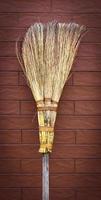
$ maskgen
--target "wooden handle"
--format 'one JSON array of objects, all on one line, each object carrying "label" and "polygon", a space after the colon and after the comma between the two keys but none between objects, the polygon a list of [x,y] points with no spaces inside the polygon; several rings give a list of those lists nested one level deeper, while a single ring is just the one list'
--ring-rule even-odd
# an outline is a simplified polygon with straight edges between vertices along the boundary
[{"label": "wooden handle", "polygon": [[43,153],[42,162],[42,200],[49,200],[49,153],[45,153],[44,155]]}]

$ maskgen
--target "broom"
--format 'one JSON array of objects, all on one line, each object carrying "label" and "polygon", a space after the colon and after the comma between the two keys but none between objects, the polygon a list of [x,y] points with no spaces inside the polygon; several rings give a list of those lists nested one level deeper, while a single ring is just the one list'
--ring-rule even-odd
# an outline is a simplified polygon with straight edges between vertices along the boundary
[{"label": "broom", "polygon": [[37,107],[39,128],[39,133],[40,145],[39,152],[43,154],[43,200],[49,200],[49,162],[48,164],[49,158],[48,153],[52,152],[52,149],[54,137],[54,128],[56,119],[58,103],[64,86],[69,76],[71,69],[80,41],[86,30],[85,26],[81,26],[75,23],[66,23],[50,22],[45,24],[41,23],[36,23],[31,26],[26,33],[22,45],[21,54],[22,62],[19,58],[19,51],[17,54],[21,64],[23,66],[23,70],[28,82],[30,88],[35,99]]}]

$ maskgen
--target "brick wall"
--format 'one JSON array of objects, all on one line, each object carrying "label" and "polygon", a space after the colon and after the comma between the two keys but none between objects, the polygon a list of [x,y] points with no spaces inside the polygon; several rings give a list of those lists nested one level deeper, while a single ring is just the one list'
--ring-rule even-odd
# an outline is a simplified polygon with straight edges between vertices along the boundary
[{"label": "brick wall", "polygon": [[68,83],[65,87],[59,106],[58,115],[56,125],[56,131],[54,149],[50,159],[50,200],[101,200],[101,194],[101,125],[101,88],[101,32],[101,2],[97,0],[88,1],[86,0],[24,0],[4,0],[0,2],[0,200],[37,200],[41,199],[41,157],[38,151],[38,142],[37,119],[34,117],[36,110],[34,101],[30,91],[26,84],[15,54],[15,42],[19,36],[23,34],[29,25],[37,21],[46,21],[54,19],[67,22],[72,21],[82,24],[87,25],[89,30],[82,42],[76,59],[73,68],[73,73]]}]

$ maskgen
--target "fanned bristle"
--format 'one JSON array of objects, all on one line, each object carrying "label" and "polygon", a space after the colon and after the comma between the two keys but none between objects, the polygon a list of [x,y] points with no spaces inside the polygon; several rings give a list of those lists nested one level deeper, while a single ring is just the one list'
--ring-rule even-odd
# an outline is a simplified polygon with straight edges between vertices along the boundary
[{"label": "fanned bristle", "polygon": [[[66,81],[68,79],[77,50],[82,37],[86,30],[85,26],[81,26],[75,23],[66,23],[50,22],[46,24],[42,23],[36,23],[29,28],[24,38],[22,45],[22,53],[21,55],[23,60],[24,66],[24,72],[26,76],[30,86],[33,95],[37,103],[41,101],[40,107],[52,107],[58,103],[61,96],[62,91]],[[39,126],[50,126],[54,127],[55,122],[56,118],[56,111],[52,110],[53,109],[49,109],[45,111],[38,111]],[[48,131],[45,137],[46,137],[44,141],[40,151],[44,153],[52,150],[48,149],[47,145],[50,146],[49,141],[53,142],[54,132],[50,135]],[[40,144],[42,140],[42,132],[40,132]],[[46,148],[42,148],[46,145]]]}]

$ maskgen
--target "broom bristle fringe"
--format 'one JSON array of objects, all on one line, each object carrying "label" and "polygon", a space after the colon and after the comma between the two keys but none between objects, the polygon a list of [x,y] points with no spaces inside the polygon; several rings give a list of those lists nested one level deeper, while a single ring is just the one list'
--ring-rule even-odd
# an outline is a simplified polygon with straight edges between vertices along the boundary
[{"label": "broom bristle fringe", "polygon": [[[59,23],[54,21],[45,24],[40,22],[32,25],[28,30],[24,38],[22,45],[22,51],[21,56],[23,60],[24,66],[24,73],[26,76],[30,86],[33,95],[37,104],[38,110],[38,117],[39,127],[43,127],[39,131],[40,147],[39,152],[43,153],[52,152],[52,149],[54,137],[54,127],[57,113],[55,108],[52,110],[53,106],[57,106],[58,103],[61,96],[62,91],[67,79],[68,79],[76,53],[82,37],[86,30],[85,26],[81,25],[81,26],[75,23]],[[44,127],[47,127],[45,130]]]}]

